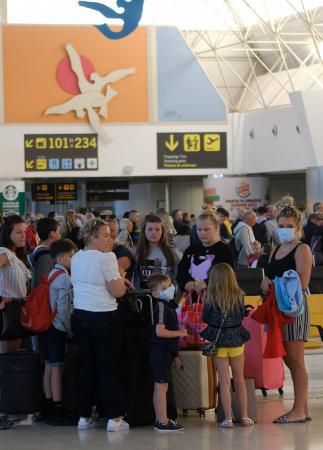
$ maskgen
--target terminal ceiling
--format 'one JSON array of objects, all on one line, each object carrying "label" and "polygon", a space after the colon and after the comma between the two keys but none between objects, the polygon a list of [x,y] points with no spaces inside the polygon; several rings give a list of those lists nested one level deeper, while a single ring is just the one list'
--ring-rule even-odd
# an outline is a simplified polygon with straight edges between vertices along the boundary
[{"label": "terminal ceiling", "polygon": [[[227,104],[231,112],[255,110],[290,104],[289,92],[323,89],[323,0],[145,0],[144,14],[141,23],[143,25],[177,26],[220,94]],[[84,11],[75,14],[78,1],[70,0],[11,0],[6,2],[7,8],[6,14],[9,23],[73,23],[95,23],[100,18],[84,16]],[[116,0],[105,0],[105,4],[117,7]],[[60,14],[64,7],[64,17]]]}]

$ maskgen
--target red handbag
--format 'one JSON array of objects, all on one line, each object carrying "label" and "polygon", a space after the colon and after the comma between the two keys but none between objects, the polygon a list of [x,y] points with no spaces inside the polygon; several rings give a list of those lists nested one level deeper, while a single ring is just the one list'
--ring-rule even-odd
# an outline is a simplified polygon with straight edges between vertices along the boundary
[{"label": "red handbag", "polygon": [[207,325],[202,321],[202,314],[204,306],[203,301],[204,294],[199,294],[196,302],[194,304],[192,301],[192,297],[190,293],[188,293],[185,298],[182,306],[178,308],[178,319],[180,328],[186,328],[188,332],[188,337],[181,337],[179,340],[179,346],[181,349],[190,348],[201,348],[206,342],[200,335],[201,331],[205,329]]}]

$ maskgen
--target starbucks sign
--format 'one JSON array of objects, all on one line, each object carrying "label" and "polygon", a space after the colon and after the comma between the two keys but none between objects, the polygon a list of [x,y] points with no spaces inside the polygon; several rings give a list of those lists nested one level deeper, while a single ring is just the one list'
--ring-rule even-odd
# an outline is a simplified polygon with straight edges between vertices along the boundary
[{"label": "starbucks sign", "polygon": [[25,183],[21,181],[0,181],[0,209],[2,213],[13,212],[20,215],[24,215],[25,211]]}]

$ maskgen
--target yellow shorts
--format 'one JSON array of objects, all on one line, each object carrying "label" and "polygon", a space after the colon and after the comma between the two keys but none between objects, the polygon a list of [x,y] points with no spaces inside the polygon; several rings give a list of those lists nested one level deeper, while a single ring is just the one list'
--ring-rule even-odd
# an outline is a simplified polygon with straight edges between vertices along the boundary
[{"label": "yellow shorts", "polygon": [[237,347],[221,347],[217,348],[215,357],[216,356],[217,357],[223,358],[228,357],[230,358],[239,356],[243,354],[244,352],[244,345],[241,346]]}]

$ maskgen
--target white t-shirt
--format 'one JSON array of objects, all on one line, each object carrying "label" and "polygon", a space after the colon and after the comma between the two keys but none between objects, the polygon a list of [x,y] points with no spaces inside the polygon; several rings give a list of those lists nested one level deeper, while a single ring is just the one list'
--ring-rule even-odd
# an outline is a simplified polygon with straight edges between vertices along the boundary
[{"label": "white t-shirt", "polygon": [[4,247],[0,247],[0,254],[6,254],[8,258],[8,264],[0,268],[0,296],[7,298],[17,299],[21,299],[26,297],[27,293],[27,283],[31,276],[30,272],[23,262],[16,256],[14,252]]},{"label": "white t-shirt", "polygon": [[118,268],[118,264],[115,254],[111,252],[105,253],[95,250],[80,250],[72,257],[71,272],[71,277],[73,288],[74,308],[94,312],[106,312],[113,311],[117,309],[116,299],[109,292],[107,286],[107,282],[121,278]]}]

